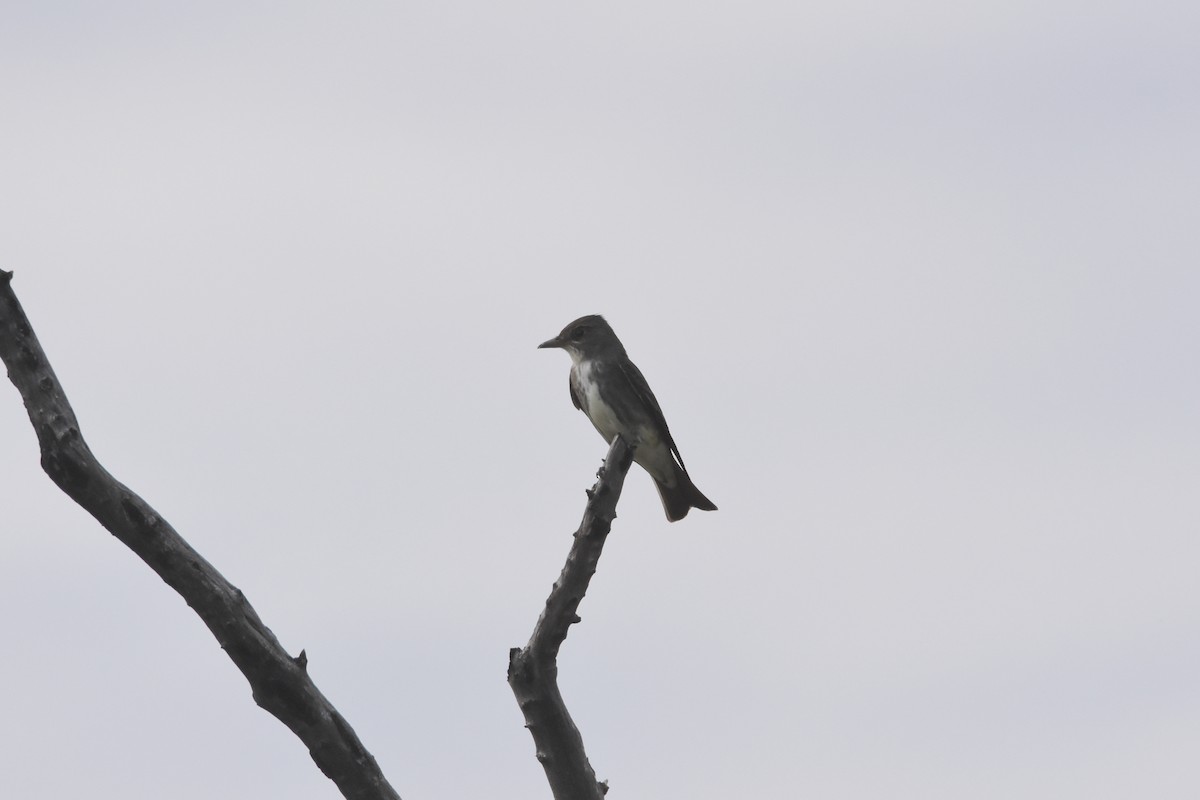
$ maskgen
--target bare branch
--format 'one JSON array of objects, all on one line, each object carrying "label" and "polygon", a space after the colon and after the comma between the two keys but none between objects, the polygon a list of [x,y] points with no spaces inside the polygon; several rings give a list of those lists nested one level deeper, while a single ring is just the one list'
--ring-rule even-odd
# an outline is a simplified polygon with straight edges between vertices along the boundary
[{"label": "bare branch", "polygon": [[577,609],[596,570],[603,546],[610,529],[625,477],[632,463],[633,451],[618,435],[613,441],[589,498],[583,518],[558,581],[554,585],[527,646],[510,650],[508,679],[535,742],[537,758],[544,768],[555,800],[601,800],[607,791],[607,784],[598,782],[584,750],[582,739],[567,710],[557,684],[557,655],[571,624],[578,622]]},{"label": "bare branch", "polygon": [[112,477],[96,460],[81,435],[76,417],[11,287],[12,272],[0,271],[0,356],[23,399],[40,444],[42,468],[59,487],[152,568],[198,614],[250,684],[257,704],[278,718],[303,741],[319,768],[352,800],[400,800],[376,764],[343,717],[319,691],[306,672],[307,654],[291,658],[241,593],[181,538],[176,531],[136,494]]}]

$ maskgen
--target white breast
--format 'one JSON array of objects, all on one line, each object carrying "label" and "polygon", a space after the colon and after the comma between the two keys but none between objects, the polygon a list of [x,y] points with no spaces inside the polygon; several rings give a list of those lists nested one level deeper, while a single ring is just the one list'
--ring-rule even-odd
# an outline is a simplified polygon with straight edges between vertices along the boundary
[{"label": "white breast", "polygon": [[605,403],[601,397],[598,385],[593,379],[592,366],[591,362],[581,361],[578,366],[579,383],[583,395],[580,400],[588,417],[606,441],[611,441],[616,434],[621,433],[623,429],[610,406]]}]

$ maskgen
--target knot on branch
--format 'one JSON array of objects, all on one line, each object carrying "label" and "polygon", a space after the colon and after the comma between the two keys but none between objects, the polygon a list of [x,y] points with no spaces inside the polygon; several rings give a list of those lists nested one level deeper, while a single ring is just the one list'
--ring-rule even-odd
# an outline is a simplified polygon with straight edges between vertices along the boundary
[{"label": "knot on branch", "polygon": [[521,667],[522,657],[522,648],[514,647],[509,650],[509,660],[507,672],[507,679],[511,684],[516,677]]},{"label": "knot on branch", "polygon": [[41,464],[43,469],[55,484],[73,498],[85,493],[90,483],[91,474],[86,464],[81,464],[74,454],[63,452],[51,444],[44,444],[49,440],[43,439]]},{"label": "knot on branch", "polygon": [[144,512],[142,507],[129,496],[124,496],[121,500],[121,507],[127,518],[137,529],[141,535],[148,536],[155,533],[157,519],[153,516]]},{"label": "knot on branch", "polygon": [[[31,372],[35,372],[42,367],[42,362],[37,352],[31,347],[27,345],[22,345],[19,350],[19,356],[20,362],[24,368]],[[29,331],[23,330],[18,326],[18,331],[23,335],[28,335]]]}]

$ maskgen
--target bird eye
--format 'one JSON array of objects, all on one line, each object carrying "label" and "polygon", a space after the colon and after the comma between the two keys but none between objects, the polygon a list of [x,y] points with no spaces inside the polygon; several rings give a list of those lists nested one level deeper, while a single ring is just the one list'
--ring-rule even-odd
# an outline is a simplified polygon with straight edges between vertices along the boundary
[{"label": "bird eye", "polygon": [[570,336],[570,340],[576,342],[580,341],[583,339],[587,329],[586,327],[579,327],[572,331]]}]

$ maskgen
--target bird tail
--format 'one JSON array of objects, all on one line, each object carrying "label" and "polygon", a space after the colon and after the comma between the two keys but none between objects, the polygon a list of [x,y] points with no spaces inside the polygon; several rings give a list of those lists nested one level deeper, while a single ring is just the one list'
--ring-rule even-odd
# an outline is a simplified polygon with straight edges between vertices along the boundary
[{"label": "bird tail", "polygon": [[668,521],[673,522],[682,519],[688,514],[691,508],[697,508],[703,510],[717,510],[715,504],[702,494],[692,482],[685,471],[679,469],[676,474],[676,485],[672,487],[666,486],[663,482],[655,481]]}]

